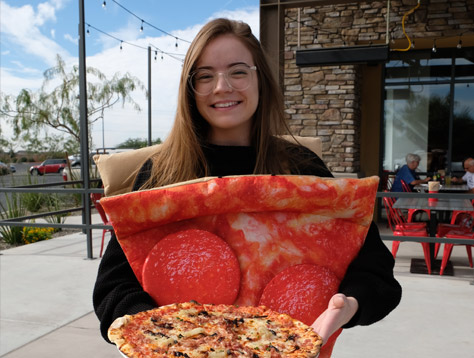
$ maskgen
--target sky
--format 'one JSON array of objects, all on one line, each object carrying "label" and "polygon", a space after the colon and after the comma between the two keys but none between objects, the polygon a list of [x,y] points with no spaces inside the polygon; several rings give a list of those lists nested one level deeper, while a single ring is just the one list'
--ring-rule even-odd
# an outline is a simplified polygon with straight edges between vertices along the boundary
[{"label": "sky", "polygon": [[[259,37],[259,0],[174,0],[170,1],[150,0],[107,0],[105,8],[102,0],[85,0],[85,28],[89,30],[86,36],[86,64],[101,71],[109,78],[118,73],[122,75],[128,73],[148,85],[148,45],[152,48],[151,82],[152,104],[152,138],[166,138],[172,125],[176,108],[178,84],[183,59],[189,44],[203,24],[214,18],[225,17],[247,22],[256,36]],[[78,54],[79,0],[46,0],[40,1],[0,0],[0,91],[6,94],[17,95],[21,89],[38,90],[42,84],[44,71],[55,65],[57,53],[63,58],[69,69],[78,64]],[[144,93],[136,91],[132,96],[142,109],[139,113],[129,105],[123,107],[120,103],[105,112],[104,120],[95,123],[92,129],[93,142],[90,148],[113,147],[131,138],[148,138],[148,106]],[[11,133],[2,119],[1,127],[4,135]],[[139,31],[143,21],[143,31]]]}]

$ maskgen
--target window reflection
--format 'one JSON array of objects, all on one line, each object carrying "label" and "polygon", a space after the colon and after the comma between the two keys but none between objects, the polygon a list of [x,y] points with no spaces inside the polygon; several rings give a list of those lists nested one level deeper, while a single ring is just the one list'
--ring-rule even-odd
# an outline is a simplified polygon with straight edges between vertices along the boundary
[{"label": "window reflection", "polygon": [[[405,163],[406,153],[417,153],[422,159],[418,170],[425,172],[432,172],[443,169],[462,172],[462,160],[473,155],[472,134],[474,130],[474,54],[472,48],[465,51],[446,49],[434,55],[429,51],[412,51],[402,54],[394,54],[393,59],[386,66],[384,117],[384,149],[383,170],[395,171]],[[462,56],[455,59],[453,72],[453,56]],[[450,131],[450,121],[452,121],[452,131]]]}]

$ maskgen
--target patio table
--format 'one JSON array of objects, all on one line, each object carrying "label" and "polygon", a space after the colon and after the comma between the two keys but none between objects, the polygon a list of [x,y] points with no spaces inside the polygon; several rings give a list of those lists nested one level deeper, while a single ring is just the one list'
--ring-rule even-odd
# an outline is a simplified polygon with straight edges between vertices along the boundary
[{"label": "patio table", "polygon": [[[429,233],[430,237],[436,237],[438,221],[438,212],[443,211],[453,211],[457,210],[464,211],[474,211],[474,208],[470,200],[466,199],[446,198],[442,198],[435,200],[431,200],[427,197],[423,198],[413,198],[406,197],[402,198],[398,198],[393,207],[397,209],[425,209],[430,210]],[[428,271],[424,260],[420,259],[412,259],[410,272],[415,273],[428,273]],[[431,269],[432,273],[439,273],[441,260],[435,260],[434,255],[434,243],[429,243],[430,249]],[[453,275],[452,265],[449,262],[445,270],[444,275]]]},{"label": "patio table", "polygon": [[[469,188],[466,184],[452,184],[446,185],[448,184],[442,184],[439,190],[441,192],[466,192],[470,189]],[[428,184],[421,184],[414,186],[414,189],[421,192],[422,191],[427,192],[428,190]]]}]

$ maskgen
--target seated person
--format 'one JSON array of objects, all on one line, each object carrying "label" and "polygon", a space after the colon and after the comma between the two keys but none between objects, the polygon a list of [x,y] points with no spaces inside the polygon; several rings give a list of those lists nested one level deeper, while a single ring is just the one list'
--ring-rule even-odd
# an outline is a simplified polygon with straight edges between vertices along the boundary
[{"label": "seated person", "polygon": [[426,183],[431,180],[431,178],[421,179],[415,171],[419,165],[421,158],[415,154],[409,153],[406,157],[407,164],[402,166],[397,173],[393,184],[391,190],[393,192],[402,192],[403,190],[402,184],[401,180],[405,181],[410,187],[413,191],[414,186],[421,184]]},{"label": "seated person", "polygon": [[474,192],[474,159],[472,158],[468,158],[463,162],[463,166],[466,171],[466,172],[462,178],[458,178],[454,177],[451,181],[458,184],[466,183],[469,189],[469,192]]}]

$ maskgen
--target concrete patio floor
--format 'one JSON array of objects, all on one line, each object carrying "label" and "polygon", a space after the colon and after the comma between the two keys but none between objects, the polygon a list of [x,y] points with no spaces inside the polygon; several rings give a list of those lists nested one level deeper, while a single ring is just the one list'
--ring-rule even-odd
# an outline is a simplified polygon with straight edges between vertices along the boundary
[{"label": "concrete patio floor", "polygon": [[[114,346],[106,343],[100,336],[97,317],[93,314],[91,295],[100,259],[86,259],[86,236],[80,232],[46,241],[2,251],[0,257],[0,356],[7,358],[48,358],[53,357],[82,358],[86,357],[119,358],[119,354]],[[357,327],[343,331],[332,354],[334,358],[390,357],[419,358],[474,357],[474,271],[468,264],[465,247],[455,246],[451,260],[454,267],[454,276],[410,274],[410,262],[412,258],[423,258],[422,249],[418,243],[401,243],[397,257],[395,271],[397,278],[403,287],[403,298],[398,308],[382,321],[367,327]],[[98,256],[101,234],[97,229],[94,233],[94,254]]]}]

